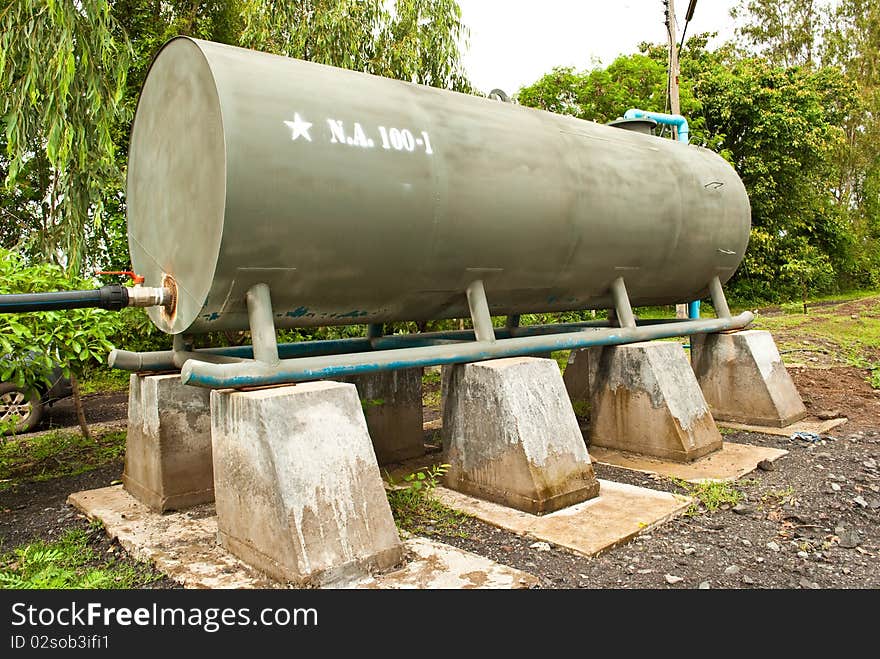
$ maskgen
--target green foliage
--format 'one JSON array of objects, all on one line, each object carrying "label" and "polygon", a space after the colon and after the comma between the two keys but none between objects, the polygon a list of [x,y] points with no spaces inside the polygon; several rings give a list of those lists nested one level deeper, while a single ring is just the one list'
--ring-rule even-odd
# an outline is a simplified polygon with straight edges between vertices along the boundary
[{"label": "green foliage", "polygon": [[81,529],[69,529],[55,542],[38,541],[19,548],[0,558],[0,589],[88,589],[133,588],[147,584],[161,578],[161,574],[156,573],[146,565],[137,566],[102,557],[90,545],[90,533]]},{"label": "green foliage", "polygon": [[743,499],[743,493],[732,484],[728,482],[706,481],[694,483],[679,479],[672,479],[675,484],[686,492],[688,496],[694,497],[696,501],[685,514],[692,516],[707,512],[713,512],[724,506],[733,507]]},{"label": "green foliage", "polygon": [[[113,130],[123,113],[123,95],[130,52],[126,43],[113,37],[115,26],[107,0],[82,0],[75,2],[8,0],[0,11],[0,129],[4,143],[3,173],[5,178],[4,220],[11,212],[15,227],[25,229],[25,239],[36,242],[36,252],[67,266],[70,272],[77,272],[85,250],[86,227],[103,219],[106,188],[118,188],[121,169],[115,157]],[[8,246],[19,232],[5,234],[3,243]]]},{"label": "green foliage", "polygon": [[775,65],[788,67],[811,64],[817,54],[817,34],[822,15],[828,13],[829,3],[816,0],[741,0],[730,12],[734,18],[746,20],[737,29],[738,38],[744,46]]},{"label": "green foliage", "polygon": [[391,7],[380,0],[307,0],[295,3],[278,0],[243,0],[242,7],[244,26],[240,39],[243,46],[321,63],[438,87],[467,91],[469,87],[460,62],[460,46],[467,37],[467,30],[461,21],[460,9],[456,0],[396,0]]},{"label": "green foliage", "polygon": [[105,433],[90,440],[75,432],[52,431],[23,438],[8,438],[0,444],[0,492],[13,488],[23,481],[42,481],[83,473],[121,459],[124,454],[126,433],[122,431]]},{"label": "green foliage", "polygon": [[402,484],[396,484],[387,473],[386,478],[391,486],[388,498],[395,521],[399,528],[407,532],[425,535],[434,535],[441,534],[459,537],[467,537],[459,526],[468,516],[447,507],[431,495],[431,491],[436,487],[449,468],[447,463],[425,467],[405,476]]},{"label": "green foliage", "polygon": [[93,366],[84,370],[80,383],[80,391],[82,395],[86,395],[96,393],[106,393],[127,391],[129,386],[130,372],[102,366]]},{"label": "green foliage", "polygon": [[[0,355],[4,355],[0,371],[0,380],[16,382],[21,387],[31,387],[46,379],[54,365],[61,364],[66,373],[80,373],[89,362],[104,361],[111,346],[108,338],[114,331],[113,313],[96,309],[69,310],[6,315],[0,326]],[[47,264],[26,264],[18,254],[0,249],[0,294],[94,288],[94,283],[67,275],[59,266]]]},{"label": "green foliage", "polygon": [[832,158],[845,135],[839,125],[856,104],[855,87],[836,69],[783,69],[752,58],[733,61],[726,67],[711,67],[695,85],[703,101],[707,129],[719,135],[748,191],[752,209],[752,230],[748,252],[733,284],[736,294],[769,299],[801,291],[801,277],[782,271],[786,262],[801,261],[800,273],[809,272],[810,283],[831,283],[837,266],[847,259],[852,239],[845,222],[845,213],[830,193],[836,177]]}]

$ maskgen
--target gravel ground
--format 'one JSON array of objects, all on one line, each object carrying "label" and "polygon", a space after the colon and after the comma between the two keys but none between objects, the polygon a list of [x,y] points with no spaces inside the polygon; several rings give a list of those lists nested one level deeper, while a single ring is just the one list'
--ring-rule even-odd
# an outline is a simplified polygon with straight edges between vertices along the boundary
[{"label": "gravel ground", "polygon": [[[543,588],[880,588],[880,470],[880,394],[867,384],[865,371],[849,367],[790,370],[811,413],[844,413],[850,421],[816,444],[767,434],[739,433],[725,435],[725,440],[787,449],[790,454],[775,462],[771,471],[757,470],[734,485],[745,497],[739,505],[677,518],[595,558],[587,558],[501,530],[473,519],[465,520],[460,529],[466,537],[438,535],[439,539],[539,576]],[[73,477],[23,484],[14,491],[0,493],[0,551],[40,538],[51,539],[71,525],[85,523],[65,502],[69,492],[106,486],[120,477],[123,464],[119,462]],[[107,421],[125,417],[125,394],[87,396],[86,409],[90,421]],[[682,492],[673,482],[637,472],[597,465],[598,477],[656,489]],[[71,412],[60,402],[40,427],[76,424]],[[152,586],[169,587],[170,582]]]}]

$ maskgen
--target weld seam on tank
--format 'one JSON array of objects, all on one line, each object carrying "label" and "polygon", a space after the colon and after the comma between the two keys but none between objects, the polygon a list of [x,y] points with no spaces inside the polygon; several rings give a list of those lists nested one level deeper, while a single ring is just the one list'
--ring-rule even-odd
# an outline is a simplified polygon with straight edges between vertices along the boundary
[{"label": "weld seam on tank", "polygon": [[291,383],[307,380],[353,375],[378,371],[478,361],[605,345],[617,345],[642,341],[703,333],[712,333],[745,327],[755,318],[751,312],[745,312],[734,317],[689,321],[641,327],[588,330],[558,335],[510,338],[492,342],[472,342],[455,345],[441,345],[389,350],[366,354],[351,354],[283,360],[274,365],[254,361],[234,364],[213,364],[192,360],[185,363],[181,371],[181,380],[185,384],[210,388],[234,388]]}]

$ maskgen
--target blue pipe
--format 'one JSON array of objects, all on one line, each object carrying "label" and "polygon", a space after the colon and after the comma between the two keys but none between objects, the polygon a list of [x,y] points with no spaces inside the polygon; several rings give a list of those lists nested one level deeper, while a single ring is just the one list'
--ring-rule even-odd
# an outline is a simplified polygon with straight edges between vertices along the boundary
[{"label": "blue pipe", "polygon": [[255,361],[221,364],[212,364],[190,359],[184,363],[181,372],[181,383],[210,388],[236,388],[291,383],[309,380],[426,366],[470,362],[605,345],[613,345],[701,333],[711,333],[746,327],[755,318],[751,312],[743,312],[740,316],[656,324],[644,327],[608,328],[604,329],[588,328],[578,331],[540,336],[524,336],[487,342],[474,341],[461,343],[413,347],[372,352],[282,360],[274,365]]},{"label": "blue pipe", "polygon": [[[473,330],[455,330],[405,335],[387,335],[374,338],[357,338],[309,341],[278,344],[278,354],[281,359],[322,356],[444,344],[476,340]],[[177,370],[174,350],[150,352],[132,352],[113,348],[107,361],[112,368],[134,371],[160,371]],[[528,326],[508,328],[495,328],[496,339],[573,332],[592,327],[608,327],[613,325],[605,320]],[[212,357],[221,357],[237,359],[254,359],[253,347],[248,345],[220,348],[201,348],[185,354],[186,358],[198,359],[198,355],[205,355],[205,361]],[[676,322],[672,319],[646,319],[637,321],[639,326],[648,326]]]},{"label": "blue pipe", "polygon": [[689,128],[687,120],[681,115],[676,115],[646,111],[638,109],[628,109],[624,115],[624,119],[638,119],[647,118],[652,119],[661,124],[675,126],[677,130],[677,138],[679,142],[689,143]]},{"label": "blue pipe", "polygon": [[[675,126],[677,130],[677,141],[684,143],[689,143],[689,126],[687,121],[684,116],[646,111],[633,108],[626,111],[624,115],[624,119],[638,119],[647,118],[652,119],[661,124]],[[697,320],[700,316],[700,300],[689,302],[688,309],[688,318]]]}]

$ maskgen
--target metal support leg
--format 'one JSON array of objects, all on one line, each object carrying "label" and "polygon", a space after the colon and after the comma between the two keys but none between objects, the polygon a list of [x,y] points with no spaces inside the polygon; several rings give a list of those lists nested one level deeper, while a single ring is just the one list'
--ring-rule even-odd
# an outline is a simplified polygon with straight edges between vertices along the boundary
[{"label": "metal support leg", "polygon": [[521,318],[520,314],[512,314],[507,316],[506,323],[506,329],[512,329],[520,327],[520,322]]},{"label": "metal support leg", "polygon": [[709,287],[717,318],[731,318],[731,313],[718,276],[715,276],[711,281]]},{"label": "metal support leg", "polygon": [[367,339],[374,339],[382,337],[384,334],[384,324],[380,323],[370,324],[367,327]]},{"label": "metal support leg", "polygon": [[277,343],[269,287],[265,284],[261,283],[253,286],[247,291],[246,300],[253,347],[253,353],[256,361],[274,365],[279,362]]},{"label": "metal support leg", "polygon": [[466,290],[467,298],[475,333],[475,337],[478,342],[495,342],[495,336],[484,287],[482,280],[476,280],[469,285]]},{"label": "metal support leg", "polygon": [[622,277],[619,277],[612,282],[611,290],[615,306],[615,310],[621,327],[630,328],[635,328],[636,324],[626,288]]}]

